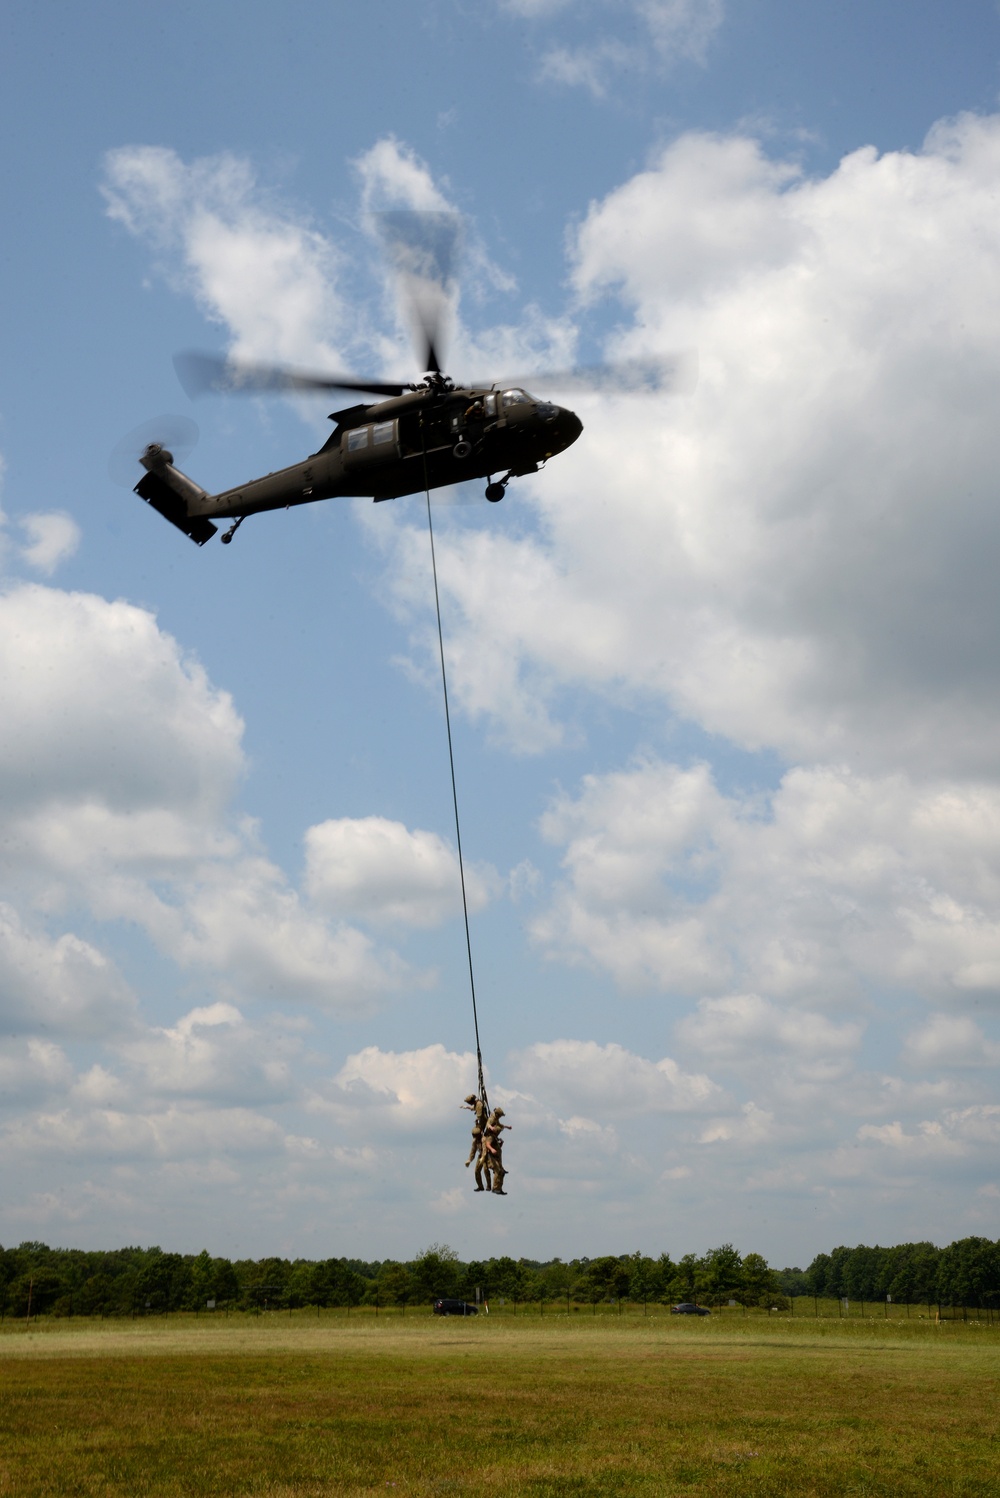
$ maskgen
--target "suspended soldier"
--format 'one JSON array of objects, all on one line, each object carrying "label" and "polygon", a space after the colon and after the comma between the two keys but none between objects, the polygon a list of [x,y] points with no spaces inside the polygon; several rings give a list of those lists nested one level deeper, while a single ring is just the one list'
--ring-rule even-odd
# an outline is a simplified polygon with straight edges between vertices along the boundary
[{"label": "suspended soldier", "polygon": [[493,1187],[493,1176],[492,1169],[493,1155],[488,1151],[486,1141],[486,1134],[484,1129],[482,1148],[476,1159],[475,1166],[475,1192],[491,1191]]},{"label": "suspended soldier", "polygon": [[492,1111],[483,1130],[483,1143],[482,1158],[484,1167],[492,1175],[492,1183],[488,1188],[495,1194],[507,1195],[502,1186],[507,1172],[503,1164],[502,1153],[503,1146],[502,1131],[512,1128],[500,1121],[504,1116],[504,1110],[498,1107]]},{"label": "suspended soldier", "polygon": [[474,1112],[474,1124],[472,1130],[472,1144],[470,1153],[465,1163],[467,1168],[482,1152],[482,1134],[487,1118],[487,1109],[485,1101],[480,1097],[473,1094],[466,1097],[461,1107]]}]

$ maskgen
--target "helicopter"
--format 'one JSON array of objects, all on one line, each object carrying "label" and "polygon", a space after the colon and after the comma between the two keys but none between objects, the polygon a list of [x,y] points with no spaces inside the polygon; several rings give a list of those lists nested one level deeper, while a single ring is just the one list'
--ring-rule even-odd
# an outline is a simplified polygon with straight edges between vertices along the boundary
[{"label": "helicopter", "polygon": [[[300,462],[211,495],[176,466],[169,434],[143,443],[138,459],[145,472],[133,492],[201,547],[217,533],[216,519],[234,521],[220,539],[227,545],[247,516],[337,497],[368,496],[376,502],[486,478],[485,499],[500,502],[511,479],[533,474],[579,438],[584,426],[574,411],[528,393],[521,378],[457,384],[444,373],[439,360],[451,259],[457,235],[456,219],[450,214],[405,212],[381,215],[381,232],[404,285],[415,329],[420,335],[423,377],[410,384],[298,371],[278,365],[243,362],[208,353],[187,352],[174,357],[178,378],[188,394],[341,391],[378,397],[374,404],[358,403],[330,413],[335,429],[318,450]],[[620,364],[583,367],[528,378],[564,391],[653,390],[675,381],[681,365],[635,359]]]},{"label": "helicopter", "polygon": [[133,491],[200,546],[217,534],[216,518],[235,520],[221,538],[227,544],[248,515],[338,497],[369,496],[376,502],[486,477],[485,499],[501,501],[511,479],[533,473],[579,438],[584,426],[574,411],[534,397],[519,385],[455,385],[434,363],[420,382],[408,386],[336,376],[309,375],[273,366],[234,364],[206,354],[186,354],[174,360],[187,388],[274,390],[349,390],[386,397],[373,404],[361,403],[330,413],[335,429],[320,449],[302,461],[219,494],[209,494],[175,466],[173,454],[165,442],[150,442],[138,458],[146,472]]}]

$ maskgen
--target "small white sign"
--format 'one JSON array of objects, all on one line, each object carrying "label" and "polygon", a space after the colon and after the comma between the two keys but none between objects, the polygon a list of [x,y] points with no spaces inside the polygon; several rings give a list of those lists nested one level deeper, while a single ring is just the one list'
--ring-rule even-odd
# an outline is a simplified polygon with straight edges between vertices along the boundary
[{"label": "small white sign", "polygon": [[214,1310],[216,1306],[216,1302],[214,1298],[211,1298],[206,1301],[206,1308],[210,1310]]}]

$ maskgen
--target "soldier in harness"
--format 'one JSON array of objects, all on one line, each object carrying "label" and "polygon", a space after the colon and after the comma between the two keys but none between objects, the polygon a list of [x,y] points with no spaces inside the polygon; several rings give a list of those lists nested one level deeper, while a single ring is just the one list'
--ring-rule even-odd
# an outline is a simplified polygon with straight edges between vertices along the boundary
[{"label": "soldier in harness", "polygon": [[485,1100],[474,1094],[466,1097],[461,1107],[474,1112],[474,1124],[472,1130],[472,1146],[465,1164],[467,1168],[482,1152],[482,1133],[487,1120],[487,1106]]},{"label": "soldier in harness", "polygon": [[[503,1164],[502,1153],[503,1144],[502,1131],[512,1127],[499,1121],[504,1117],[504,1110],[498,1107],[490,1114],[482,1133],[483,1144],[481,1158],[481,1166],[486,1172],[490,1184],[487,1188],[494,1194],[507,1195],[502,1186],[507,1172]],[[483,1189],[480,1184],[480,1166],[476,1165],[477,1189]]]}]

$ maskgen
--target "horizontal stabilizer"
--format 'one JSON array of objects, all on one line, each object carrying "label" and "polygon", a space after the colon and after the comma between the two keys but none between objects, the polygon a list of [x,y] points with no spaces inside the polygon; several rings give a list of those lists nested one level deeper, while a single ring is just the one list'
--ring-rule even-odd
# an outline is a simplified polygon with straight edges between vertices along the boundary
[{"label": "horizontal stabilizer", "polygon": [[155,472],[149,470],[135,487],[134,491],[171,523],[186,534],[201,547],[217,533],[217,527],[204,517],[189,517],[184,499]]}]

